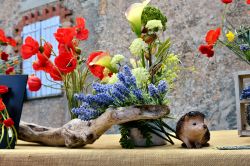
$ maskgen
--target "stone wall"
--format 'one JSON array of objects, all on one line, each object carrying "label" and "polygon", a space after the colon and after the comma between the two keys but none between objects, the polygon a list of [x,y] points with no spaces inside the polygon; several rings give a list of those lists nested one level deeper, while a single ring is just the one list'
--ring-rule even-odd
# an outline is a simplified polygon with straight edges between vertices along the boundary
[{"label": "stone wall", "polygon": [[[196,67],[196,71],[192,72],[187,70],[183,71],[176,83],[176,88],[171,97],[172,101],[171,108],[173,116],[178,118],[186,112],[195,110],[204,112],[207,116],[209,127],[212,129],[232,129],[236,128],[235,97],[234,90],[233,73],[242,70],[248,70],[249,68],[245,63],[240,61],[228,50],[224,48],[217,48],[215,57],[209,60],[207,58],[200,56],[197,50],[198,46],[203,42],[203,38],[208,29],[215,28],[220,24],[220,15],[224,6],[217,0],[167,0],[151,0],[151,3],[158,6],[168,17],[168,29],[165,37],[171,36],[172,42],[172,51],[179,54],[184,66],[188,67],[192,66]],[[124,13],[129,5],[140,0],[64,0],[63,3],[67,8],[73,10],[73,17],[78,16],[82,16],[86,18],[87,22],[87,26],[90,30],[90,37],[88,41],[82,45],[87,54],[94,50],[107,50],[112,54],[120,53],[129,58],[130,54],[128,48],[135,36],[131,31],[129,25],[126,20]],[[48,99],[25,102],[22,120],[38,123],[43,125],[60,126],[68,120],[65,98]],[[0,11],[0,27],[4,28],[10,35],[12,32],[12,28],[21,18],[22,14],[19,13],[20,5],[24,0],[0,0],[0,2],[3,6]],[[231,15],[231,20],[237,25],[239,20],[241,21],[246,19],[247,15],[243,9],[245,6],[240,3],[236,8],[238,11]],[[174,126],[174,121],[169,122]]]}]

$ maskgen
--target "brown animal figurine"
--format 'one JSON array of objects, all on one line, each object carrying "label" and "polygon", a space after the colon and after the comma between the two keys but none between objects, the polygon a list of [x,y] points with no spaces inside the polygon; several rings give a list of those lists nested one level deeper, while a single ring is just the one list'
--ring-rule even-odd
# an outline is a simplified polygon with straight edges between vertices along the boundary
[{"label": "brown animal figurine", "polygon": [[210,133],[208,129],[206,124],[204,124],[204,121],[205,115],[200,112],[196,111],[191,111],[193,112],[190,112],[181,117],[177,124],[176,129],[176,136],[183,142],[183,146],[185,146],[188,148],[200,148],[203,146],[209,146],[209,144],[207,143],[210,139]]}]

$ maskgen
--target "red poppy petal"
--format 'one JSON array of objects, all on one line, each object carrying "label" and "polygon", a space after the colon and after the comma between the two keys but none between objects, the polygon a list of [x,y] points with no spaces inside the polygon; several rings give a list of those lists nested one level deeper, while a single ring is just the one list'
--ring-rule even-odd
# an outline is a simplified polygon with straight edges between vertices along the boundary
[{"label": "red poppy petal", "polygon": [[76,24],[78,28],[83,28],[84,30],[85,26],[85,19],[81,17],[77,17],[76,20]]},{"label": "red poppy petal", "polygon": [[8,92],[8,87],[4,85],[0,85],[0,94],[3,94]]},{"label": "red poppy petal", "polygon": [[77,33],[76,38],[80,40],[86,40],[88,37],[89,33],[88,29],[83,29],[78,32]]}]

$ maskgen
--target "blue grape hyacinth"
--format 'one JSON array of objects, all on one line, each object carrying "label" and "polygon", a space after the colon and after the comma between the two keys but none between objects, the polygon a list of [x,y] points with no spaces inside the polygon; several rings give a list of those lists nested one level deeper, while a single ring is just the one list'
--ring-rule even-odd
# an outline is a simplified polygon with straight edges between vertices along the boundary
[{"label": "blue grape hyacinth", "polygon": [[154,86],[156,85],[150,84],[149,83],[148,90],[151,97],[155,97],[155,98],[159,97],[159,92],[157,88]]},{"label": "blue grape hyacinth", "polygon": [[112,87],[112,85],[109,85],[97,83],[93,83],[92,87],[95,91],[97,93],[105,93],[109,91]]},{"label": "blue grape hyacinth", "polygon": [[243,89],[242,94],[241,92],[240,100],[247,99],[249,99],[250,97],[250,86],[246,87],[248,88]]},{"label": "blue grape hyacinth", "polygon": [[246,51],[250,50],[250,48],[248,44],[241,44],[240,47],[241,52],[242,51]]},{"label": "blue grape hyacinth", "polygon": [[168,89],[166,81],[160,81],[157,87],[151,83],[148,87],[148,91],[145,89],[141,89],[137,87],[136,80],[135,76],[132,74],[131,70],[128,66],[124,66],[123,70],[117,74],[118,80],[115,84],[107,84],[93,83],[92,88],[93,86],[93,94],[83,95],[85,94],[75,94],[75,98],[83,104],[78,108],[72,109],[72,113],[82,120],[90,120],[96,118],[108,108],[111,106],[116,107],[120,107],[133,105],[148,104],[161,104],[162,97],[165,95]]},{"label": "blue grape hyacinth", "polygon": [[142,91],[139,89],[134,89],[133,92],[134,96],[138,99],[136,100],[143,101],[144,100],[143,97]]},{"label": "blue grape hyacinth", "polygon": [[162,80],[161,80],[158,85],[157,88],[160,94],[166,94],[166,93],[168,89],[168,87],[166,81]]},{"label": "blue grape hyacinth", "polygon": [[74,108],[72,109],[72,113],[74,113],[79,119],[87,121],[95,118],[99,116],[100,114],[100,112],[90,107],[87,103],[83,103],[79,108]]}]

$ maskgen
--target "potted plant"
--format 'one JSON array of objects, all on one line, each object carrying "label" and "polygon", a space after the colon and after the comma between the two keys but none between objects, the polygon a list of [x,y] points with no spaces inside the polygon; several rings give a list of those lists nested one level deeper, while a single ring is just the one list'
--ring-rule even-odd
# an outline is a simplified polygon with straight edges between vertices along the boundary
[{"label": "potted plant", "polygon": [[1,58],[0,63],[0,106],[1,104],[0,113],[0,148],[8,148],[12,149],[15,147],[15,143],[17,139],[17,132],[21,116],[22,109],[26,86],[28,75],[15,75],[16,71],[18,71],[19,60],[18,56],[9,56],[11,55],[5,52],[6,48],[11,46],[15,48],[16,44],[15,40],[9,37],[6,37],[4,31],[0,29],[0,46],[1,44],[0,54]]}]

